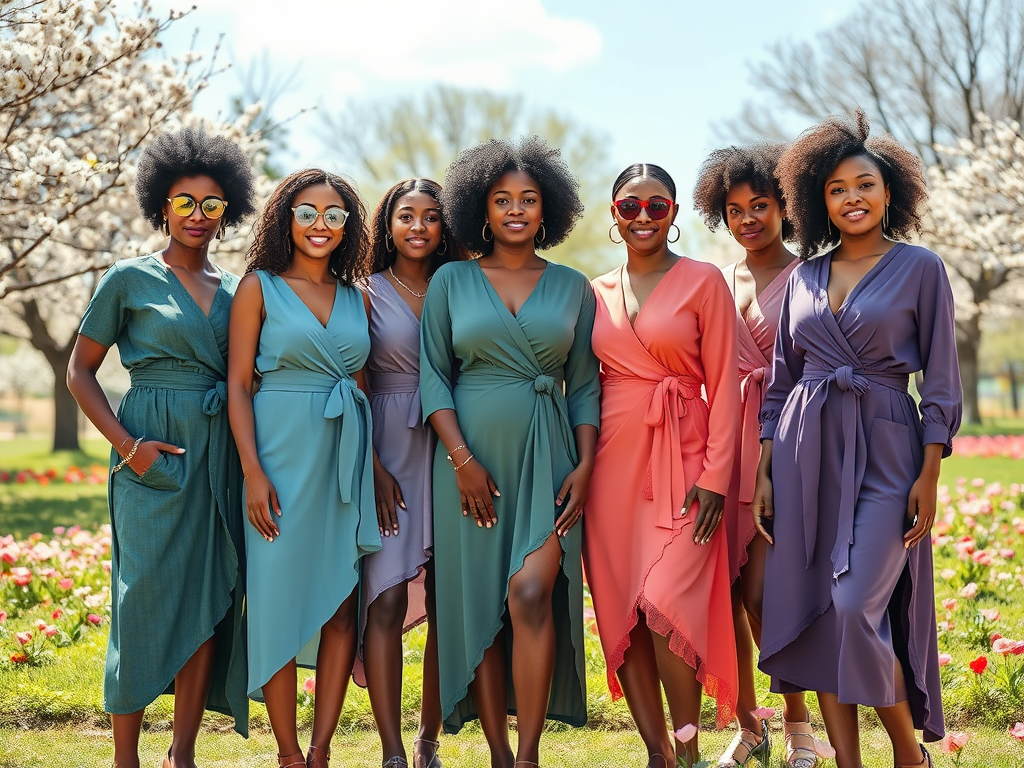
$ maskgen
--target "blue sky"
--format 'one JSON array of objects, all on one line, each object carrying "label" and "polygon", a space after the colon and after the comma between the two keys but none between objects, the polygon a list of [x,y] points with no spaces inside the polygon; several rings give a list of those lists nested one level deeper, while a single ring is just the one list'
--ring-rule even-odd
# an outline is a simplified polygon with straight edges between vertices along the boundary
[{"label": "blue sky", "polygon": [[[384,99],[416,92],[436,82],[524,95],[530,108],[558,110],[607,138],[612,165],[617,169],[634,162],[658,162],[675,177],[686,210],[696,168],[707,153],[723,142],[714,127],[739,112],[745,101],[765,95],[764,110],[774,109],[763,89],[764,73],[761,64],[772,42],[797,43],[841,21],[852,7],[834,0],[776,0],[772,2],[729,2],[594,0],[519,0],[505,3],[480,0],[360,0],[309,0],[271,3],[257,0],[155,0],[158,11],[198,4],[198,9],[175,27],[165,44],[169,52],[187,49],[193,30],[199,29],[197,48],[210,50],[221,33],[225,50],[244,63],[267,52],[271,63],[285,73],[302,66],[277,111],[283,116],[310,106],[336,112],[350,99]],[[321,144],[316,133],[320,117],[313,111],[294,120],[288,169],[320,162]],[[215,78],[197,108],[214,117],[238,88],[237,77],[229,71]]]}]

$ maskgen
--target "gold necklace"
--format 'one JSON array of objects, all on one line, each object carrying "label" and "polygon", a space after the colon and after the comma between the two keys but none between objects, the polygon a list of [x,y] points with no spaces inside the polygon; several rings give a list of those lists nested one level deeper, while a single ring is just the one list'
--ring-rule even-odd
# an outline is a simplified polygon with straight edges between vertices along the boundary
[{"label": "gold necklace", "polygon": [[[421,299],[426,296],[426,291],[419,293],[412,289],[398,278],[393,271],[393,268],[389,266],[388,270],[392,278],[403,288],[415,297]],[[428,278],[426,282],[428,287],[431,278]]]}]

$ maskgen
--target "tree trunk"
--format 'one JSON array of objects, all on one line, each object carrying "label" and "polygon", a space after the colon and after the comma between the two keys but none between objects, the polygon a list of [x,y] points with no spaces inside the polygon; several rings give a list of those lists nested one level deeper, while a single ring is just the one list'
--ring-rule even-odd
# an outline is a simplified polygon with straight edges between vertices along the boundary
[{"label": "tree trunk", "polygon": [[72,346],[70,344],[53,357],[47,356],[54,373],[54,403],[55,419],[53,437],[53,451],[67,450],[80,451],[78,427],[80,410],[76,401],[68,389],[66,381]]},{"label": "tree trunk", "polygon": [[956,319],[956,343],[963,393],[963,422],[971,424],[981,424],[978,390],[979,377],[978,364],[978,351],[981,339],[980,312],[967,319]]},{"label": "tree trunk", "polygon": [[1011,409],[1014,416],[1019,415],[1019,400],[1017,386],[1016,363],[1012,360],[1007,361],[1009,391],[1011,403]]}]

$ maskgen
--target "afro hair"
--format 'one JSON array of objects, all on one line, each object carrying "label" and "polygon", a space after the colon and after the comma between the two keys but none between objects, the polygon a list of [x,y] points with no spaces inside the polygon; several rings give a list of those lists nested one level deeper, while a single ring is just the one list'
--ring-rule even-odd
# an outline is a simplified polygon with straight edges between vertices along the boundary
[{"label": "afro hair", "polygon": [[826,179],[842,161],[852,156],[864,156],[875,164],[889,190],[888,225],[883,232],[893,239],[904,240],[921,231],[922,208],[928,196],[920,159],[889,134],[869,137],[869,122],[863,110],[858,109],[852,118],[845,115],[833,115],[803,132],[783,154],[778,163],[776,171],[787,205],[787,215],[792,220],[800,257],[806,259],[835,244],[839,233],[830,224],[825,202],[824,187]]},{"label": "afro hair", "polygon": [[443,215],[456,238],[469,251],[483,255],[491,254],[494,241],[484,240],[482,232],[485,220],[488,192],[502,175],[510,171],[523,171],[539,185],[543,210],[545,238],[535,246],[539,249],[548,249],[563,242],[583,213],[583,205],[579,196],[579,184],[562,158],[559,150],[551,148],[538,136],[529,136],[515,142],[495,139],[463,151],[447,170],[441,197]]},{"label": "afro hair", "polygon": [[185,128],[176,132],[160,134],[143,152],[138,165],[136,181],[136,197],[143,215],[155,229],[160,229],[164,218],[163,209],[169,189],[177,180],[188,177],[206,176],[214,180],[223,190],[227,204],[223,217],[224,226],[235,226],[254,213],[254,178],[250,163],[238,145],[222,136],[211,136],[200,128]]},{"label": "afro hair", "polygon": [[330,255],[328,267],[329,273],[344,285],[349,286],[370,275],[370,251],[366,226],[367,216],[365,208],[353,185],[341,176],[319,169],[306,169],[294,173],[283,179],[275,189],[254,226],[254,238],[247,255],[247,273],[257,270],[263,270],[276,275],[286,271],[292,262],[293,248],[291,224],[293,217],[292,207],[298,194],[307,187],[327,184],[339,194],[348,213],[341,242]]},{"label": "afro hair", "polygon": [[[442,187],[436,182],[425,178],[410,178],[396,184],[386,193],[378,205],[373,215],[370,234],[371,246],[371,272],[378,273],[390,267],[396,262],[397,252],[394,248],[388,251],[386,235],[390,233],[390,220],[398,200],[405,195],[416,192],[422,192],[437,201],[440,207]],[[462,260],[466,258],[465,251],[452,233],[446,219],[442,216],[441,222],[442,243],[432,256],[430,270],[431,274],[442,265],[450,261]]]},{"label": "afro hair", "polygon": [[[755,193],[772,197],[784,208],[785,200],[779,183],[775,175],[778,162],[788,145],[781,143],[758,142],[752,145],[743,147],[731,146],[713,151],[700,167],[693,192],[694,207],[710,230],[714,231],[726,224],[725,204],[729,191],[736,185],[747,183]],[[790,240],[793,236],[793,227],[788,218],[782,221],[782,240]]]}]

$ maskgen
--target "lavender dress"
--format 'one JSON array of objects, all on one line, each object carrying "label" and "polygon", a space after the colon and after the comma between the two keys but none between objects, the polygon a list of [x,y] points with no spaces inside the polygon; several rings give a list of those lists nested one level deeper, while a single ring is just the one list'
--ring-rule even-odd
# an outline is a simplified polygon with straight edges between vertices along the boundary
[{"label": "lavender dress", "polygon": [[[773,376],[762,411],[763,439],[773,439],[774,540],[767,554],[760,668],[771,676],[774,693],[808,690],[837,694],[840,702],[885,708],[896,703],[895,662],[901,662],[915,725],[929,742],[944,735],[937,651],[931,544],[929,537],[907,552],[902,544],[909,493],[920,472],[924,444],[941,443],[947,456],[961,417],[961,389],[955,349],[952,295],[943,264],[935,254],[918,246],[896,244],[860,281],[834,316],[826,294],[832,254],[800,264],[790,277],[775,346]],[[909,377],[919,370],[925,375],[919,408],[908,391]]]},{"label": "lavender dress", "polygon": [[400,487],[407,509],[398,508],[399,536],[382,537],[382,550],[363,559],[363,568],[359,651],[353,675],[357,684],[365,687],[362,640],[369,604],[390,587],[410,580],[408,608],[404,625],[406,632],[426,619],[423,569],[433,549],[431,475],[436,435],[422,423],[419,388],[420,323],[410,307],[381,272],[371,276],[364,286],[371,305],[369,328],[371,348],[366,367],[373,423],[373,442],[383,466],[394,476]]}]

